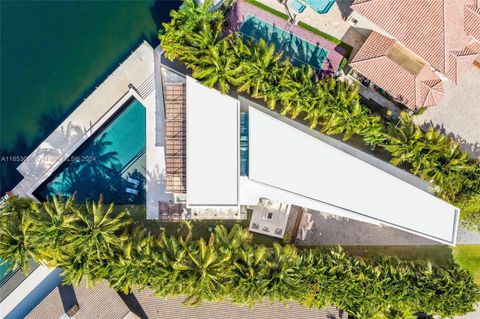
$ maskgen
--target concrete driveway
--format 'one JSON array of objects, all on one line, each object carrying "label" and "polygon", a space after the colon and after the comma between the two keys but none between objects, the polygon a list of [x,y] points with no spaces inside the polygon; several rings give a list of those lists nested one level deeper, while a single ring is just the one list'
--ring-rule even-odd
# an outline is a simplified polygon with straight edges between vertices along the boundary
[{"label": "concrete driveway", "polygon": [[457,140],[461,142],[462,149],[470,154],[475,158],[480,159],[480,68],[476,67],[472,65],[471,69],[467,72],[457,85],[452,82],[448,82],[444,83],[445,89],[445,95],[439,106],[429,108],[420,116],[415,117],[415,122],[425,128],[431,125]]}]

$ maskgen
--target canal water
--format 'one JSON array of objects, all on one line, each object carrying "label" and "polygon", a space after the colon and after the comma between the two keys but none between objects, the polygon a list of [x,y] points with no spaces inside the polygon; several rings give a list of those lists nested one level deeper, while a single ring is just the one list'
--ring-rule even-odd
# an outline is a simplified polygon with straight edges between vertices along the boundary
[{"label": "canal water", "polygon": [[153,47],[158,44],[157,33],[162,23],[168,21],[170,10],[178,8],[181,2],[164,0],[156,1],[79,1],[66,0],[62,1],[0,1],[1,27],[0,48],[1,52],[0,85],[0,146],[1,150],[0,165],[0,193],[10,190],[21,178],[16,169],[22,156],[28,155],[84,98],[90,92],[145,38]]}]

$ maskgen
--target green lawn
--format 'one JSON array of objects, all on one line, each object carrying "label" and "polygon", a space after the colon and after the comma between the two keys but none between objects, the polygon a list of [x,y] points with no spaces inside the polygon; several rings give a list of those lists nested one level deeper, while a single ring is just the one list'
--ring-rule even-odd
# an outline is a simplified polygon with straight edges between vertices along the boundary
[{"label": "green lawn", "polygon": [[246,0],[246,2],[251,4],[263,10],[268,12],[285,20],[288,20],[288,15],[279,11],[276,10],[266,5],[255,0]]},{"label": "green lawn", "polygon": [[416,261],[425,261],[427,260],[439,266],[447,266],[453,262],[453,258],[451,250],[447,245],[422,245],[420,246],[343,246],[346,252],[353,256],[370,257],[377,255],[386,256],[395,256],[401,259]]},{"label": "green lawn", "polygon": [[455,260],[461,267],[470,271],[475,278],[475,283],[480,286],[480,245],[458,245],[451,249]]}]

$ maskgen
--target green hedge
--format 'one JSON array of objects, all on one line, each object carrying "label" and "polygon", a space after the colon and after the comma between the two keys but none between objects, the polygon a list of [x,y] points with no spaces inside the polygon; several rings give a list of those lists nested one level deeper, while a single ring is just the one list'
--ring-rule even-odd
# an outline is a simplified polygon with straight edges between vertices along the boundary
[{"label": "green hedge", "polygon": [[151,288],[159,297],[186,296],[185,304],[193,305],[206,301],[228,300],[240,304],[253,305],[268,299],[272,301],[294,301],[310,307],[321,308],[334,304],[357,319],[386,318],[407,318],[420,311],[444,317],[464,314],[472,310],[474,303],[480,299],[480,292],[469,273],[453,264],[442,268],[425,262],[409,262],[391,257],[361,258],[348,256],[340,247],[299,250],[290,245],[282,246],[276,243],[271,247],[252,244],[251,232],[236,225],[230,230],[218,225],[207,239],[193,240],[190,225],[180,227],[176,236],[167,236],[165,232],[155,237],[134,224],[126,212],[116,213],[112,206],[107,207],[101,204],[73,205],[71,200],[56,200],[36,206],[31,199],[11,198],[0,212],[0,258],[12,265],[18,265],[30,258],[53,267],[63,268],[64,283],[78,284],[83,278],[94,284],[105,278],[114,289],[127,293],[133,288]]},{"label": "green hedge", "polygon": [[268,12],[272,14],[285,20],[288,20],[289,18],[287,14],[283,13],[272,8],[266,5],[255,0],[245,0],[246,2],[251,4],[262,9],[263,10]]}]

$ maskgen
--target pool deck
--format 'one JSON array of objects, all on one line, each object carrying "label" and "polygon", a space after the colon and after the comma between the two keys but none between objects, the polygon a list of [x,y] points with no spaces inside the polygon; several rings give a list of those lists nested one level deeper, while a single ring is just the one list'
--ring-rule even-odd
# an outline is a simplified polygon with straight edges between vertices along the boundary
[{"label": "pool deck", "polygon": [[104,82],[100,85],[41,143],[17,169],[25,177],[11,190],[14,195],[35,197],[31,194],[84,142],[93,134],[130,98],[134,97],[138,100],[148,109],[155,108],[155,89],[154,76],[153,49],[147,42],[143,42],[113,73],[108,76]]},{"label": "pool deck", "polygon": [[243,0],[238,0],[228,16],[230,26],[227,30],[231,32],[238,32],[240,29],[243,22],[248,14],[255,16],[262,19],[303,39],[319,46],[329,51],[329,54],[323,63],[322,72],[329,74],[336,72],[342,60],[345,53],[345,49],[319,36],[285,20],[246,2]]}]

